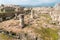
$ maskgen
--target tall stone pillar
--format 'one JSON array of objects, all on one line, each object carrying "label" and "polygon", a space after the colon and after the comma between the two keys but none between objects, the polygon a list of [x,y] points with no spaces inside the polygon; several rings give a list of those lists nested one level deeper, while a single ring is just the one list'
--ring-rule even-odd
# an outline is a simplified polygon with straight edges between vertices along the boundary
[{"label": "tall stone pillar", "polygon": [[15,19],[17,19],[17,13],[15,13]]},{"label": "tall stone pillar", "polygon": [[33,20],[34,16],[34,10],[31,9],[31,17]]},{"label": "tall stone pillar", "polygon": [[24,14],[20,14],[20,17],[19,18],[20,24],[19,24],[21,28],[24,28]]}]

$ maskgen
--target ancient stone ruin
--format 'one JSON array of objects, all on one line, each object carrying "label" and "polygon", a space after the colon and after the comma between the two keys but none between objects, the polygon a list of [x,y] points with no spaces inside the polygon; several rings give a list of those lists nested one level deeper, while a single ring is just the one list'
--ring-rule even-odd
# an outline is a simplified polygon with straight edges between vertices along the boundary
[{"label": "ancient stone ruin", "polygon": [[49,13],[51,17],[53,22],[58,22],[59,26],[60,24],[60,4],[55,5],[54,8],[49,12],[51,13]]},{"label": "ancient stone ruin", "polygon": [[21,28],[24,28],[24,14],[20,14],[19,18],[20,24],[19,24]]},{"label": "ancient stone ruin", "polygon": [[[7,20],[12,18],[19,19],[20,23],[19,25],[20,25],[22,29],[24,26],[24,13],[23,12],[24,8],[17,5],[3,5],[3,3],[0,7],[0,21]],[[19,14],[19,18],[18,16]]]}]

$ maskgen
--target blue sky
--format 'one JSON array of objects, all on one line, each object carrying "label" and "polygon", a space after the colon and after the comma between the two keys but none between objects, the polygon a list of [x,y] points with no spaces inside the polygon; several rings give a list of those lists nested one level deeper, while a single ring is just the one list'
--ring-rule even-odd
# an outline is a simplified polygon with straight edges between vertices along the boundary
[{"label": "blue sky", "polygon": [[0,0],[0,4],[11,4],[22,5],[30,5],[34,6],[39,5],[48,4],[46,5],[58,3],[60,2],[60,0]]}]

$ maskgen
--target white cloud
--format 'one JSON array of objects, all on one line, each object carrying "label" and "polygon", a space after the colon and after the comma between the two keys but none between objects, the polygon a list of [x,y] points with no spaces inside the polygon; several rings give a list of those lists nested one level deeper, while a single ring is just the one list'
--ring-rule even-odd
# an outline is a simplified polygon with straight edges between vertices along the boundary
[{"label": "white cloud", "polygon": [[[50,3],[57,2],[59,0],[0,0],[0,4],[4,4],[2,3],[7,4],[14,4],[25,5],[35,5],[40,4],[38,5],[45,3]],[[60,1],[59,1],[59,2],[60,2]]]},{"label": "white cloud", "polygon": [[23,2],[29,1],[30,0],[19,0]]},{"label": "white cloud", "polygon": [[27,2],[25,3],[30,2],[34,2],[32,3],[36,2],[45,3],[56,2],[58,0],[20,0],[20,2]]},{"label": "white cloud", "polygon": [[41,3],[47,3],[56,2],[58,0],[36,0],[39,1]]}]

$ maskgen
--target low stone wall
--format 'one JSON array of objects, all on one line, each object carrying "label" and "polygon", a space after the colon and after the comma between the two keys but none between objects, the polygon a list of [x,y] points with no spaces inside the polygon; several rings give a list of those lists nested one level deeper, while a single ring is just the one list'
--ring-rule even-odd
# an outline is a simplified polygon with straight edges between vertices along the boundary
[{"label": "low stone wall", "polygon": [[12,19],[14,16],[15,18],[15,14],[13,13],[0,13],[0,22],[6,20]]}]

